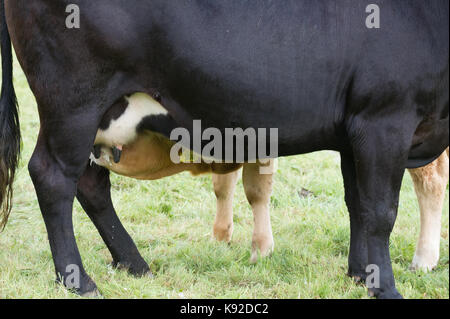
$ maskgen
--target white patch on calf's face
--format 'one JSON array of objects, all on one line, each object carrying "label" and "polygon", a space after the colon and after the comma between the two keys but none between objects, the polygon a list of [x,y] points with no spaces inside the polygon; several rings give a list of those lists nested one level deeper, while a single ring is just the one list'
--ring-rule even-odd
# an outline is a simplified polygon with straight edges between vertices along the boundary
[{"label": "white patch on calf's face", "polygon": [[99,129],[95,140],[95,144],[100,144],[111,147],[116,146],[122,147],[121,146],[131,143],[136,139],[137,135],[136,129],[139,124],[145,117],[155,115],[167,115],[168,111],[156,101],[148,95],[144,93],[136,93],[126,98],[128,105],[124,113],[119,118],[112,120],[108,128],[104,130]]}]

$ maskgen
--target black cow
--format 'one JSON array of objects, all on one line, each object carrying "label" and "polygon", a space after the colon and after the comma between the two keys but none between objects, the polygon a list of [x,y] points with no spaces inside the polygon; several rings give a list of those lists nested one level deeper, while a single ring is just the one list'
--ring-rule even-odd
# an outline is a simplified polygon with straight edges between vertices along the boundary
[{"label": "black cow", "polygon": [[[342,156],[342,170],[351,224],[349,275],[365,279],[367,265],[374,264],[380,268],[380,285],[369,291],[380,298],[400,298],[395,286],[389,254],[389,239],[396,217],[401,184],[405,169],[426,165],[438,157],[449,146],[449,0],[377,0],[381,13],[381,29],[366,28],[366,7],[374,0],[294,0],[279,1],[133,0],[2,0],[1,5],[3,77],[0,111],[0,179],[0,200],[4,201],[3,211],[6,216],[10,208],[9,198],[19,146],[18,122],[12,79],[10,37],[38,104],[41,124],[38,142],[29,166],[47,229],[57,275],[62,280],[72,273],[71,265],[77,265],[82,273],[78,293],[88,295],[96,291],[96,285],[84,271],[73,233],[72,204],[77,193],[87,193],[85,187],[97,184],[97,189],[81,202],[102,235],[116,262],[124,263],[135,273],[145,273],[148,267],[118,219],[111,204],[107,171],[85,168],[102,117],[112,105],[126,95],[142,92],[152,96],[157,92],[167,114],[146,118],[148,127],[162,133],[172,124],[191,129],[193,119],[201,119],[206,127],[279,128],[279,156],[326,150],[338,150]],[[72,3],[79,5],[81,12],[81,29],[66,28],[66,6]],[[91,183],[78,183],[82,177]]]}]

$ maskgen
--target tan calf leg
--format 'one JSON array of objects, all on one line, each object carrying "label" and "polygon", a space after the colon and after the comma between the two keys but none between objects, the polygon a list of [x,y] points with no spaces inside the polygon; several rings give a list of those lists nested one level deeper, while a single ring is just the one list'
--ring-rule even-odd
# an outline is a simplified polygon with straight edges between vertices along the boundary
[{"label": "tan calf leg", "polygon": [[[260,174],[261,164],[244,164],[243,173],[243,182],[246,195],[252,209],[254,217],[254,230],[252,240],[252,252],[250,262],[255,263],[258,258],[258,250],[262,257],[268,256],[273,252],[274,244],[271,226],[269,207],[272,190],[272,182],[273,174]],[[275,166],[274,161],[269,164],[273,167]],[[272,168],[272,172],[276,171]]]},{"label": "tan calf leg", "polygon": [[233,231],[233,213],[232,208],[235,189],[240,170],[238,170],[231,173],[222,175],[223,174],[212,174],[212,177],[214,189],[217,200],[217,209],[214,223],[213,232],[215,238],[220,241],[230,242]]},{"label": "tan calf leg", "polygon": [[414,184],[419,203],[421,216],[420,235],[411,267],[413,270],[421,269],[425,271],[430,271],[437,266],[439,260],[440,246],[441,219],[446,189],[449,177],[449,162],[447,150],[439,159],[425,167],[410,171]]}]

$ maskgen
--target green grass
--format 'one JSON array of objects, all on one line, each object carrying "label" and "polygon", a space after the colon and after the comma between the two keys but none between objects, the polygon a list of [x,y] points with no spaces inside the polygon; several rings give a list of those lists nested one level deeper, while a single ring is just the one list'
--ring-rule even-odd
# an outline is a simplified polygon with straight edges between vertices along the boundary
[{"label": "green grass", "polygon": [[[77,202],[74,207],[74,223],[77,240],[86,270],[96,282],[104,297],[111,298],[367,298],[366,289],[346,277],[349,231],[348,215],[343,199],[343,189],[339,166],[339,155],[332,152],[322,152],[308,155],[280,159],[271,205],[271,211],[275,242],[275,251],[272,257],[253,265],[249,263],[253,218],[239,181],[234,206],[235,230],[231,246],[211,240],[212,225],[215,212],[215,201],[210,176],[194,177],[184,174],[158,181],[144,182],[113,176],[113,200],[123,223],[137,244],[141,253],[155,274],[154,278],[135,278],[110,266],[111,257],[95,228]],[[54,282],[54,270],[46,232],[32,184],[26,167],[35,145],[39,126],[37,108],[24,76],[16,62],[15,83],[20,105],[20,114],[23,137],[23,153],[15,184],[14,208],[7,228],[0,236],[0,298],[78,298]],[[441,245],[441,258],[438,269],[431,273],[413,273],[408,268],[413,256],[419,229],[419,210],[410,178],[406,175],[402,191],[399,215],[391,241],[391,252],[398,289],[407,298],[449,298],[448,196],[445,201]],[[314,192],[317,197],[301,198],[297,193],[303,187]]]}]

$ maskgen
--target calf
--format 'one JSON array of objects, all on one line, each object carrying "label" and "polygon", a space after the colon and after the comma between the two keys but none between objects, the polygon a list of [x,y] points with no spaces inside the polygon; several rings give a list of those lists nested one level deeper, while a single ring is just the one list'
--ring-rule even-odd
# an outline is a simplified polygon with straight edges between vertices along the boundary
[{"label": "calf", "polygon": [[[117,102],[107,111],[102,119],[94,144],[94,148],[90,158],[91,162],[123,176],[144,180],[153,180],[173,175],[187,170],[194,175],[212,173],[214,189],[217,200],[217,211],[214,226],[214,236],[220,241],[230,241],[233,229],[232,210],[232,201],[239,170],[243,165],[243,183],[246,195],[254,215],[254,228],[252,246],[251,262],[256,262],[258,257],[258,250],[263,257],[268,255],[272,252],[274,243],[270,223],[269,205],[272,188],[272,174],[260,174],[259,168],[261,164],[256,164],[194,163],[190,162],[174,163],[170,157],[170,150],[174,143],[165,137],[146,128],[145,123],[145,118],[156,113],[162,112],[163,108],[156,100],[144,93],[136,93],[131,96],[125,97]],[[97,192],[104,193],[109,198],[109,184],[99,184],[94,192],[84,194],[93,198],[98,198]],[[269,163],[273,172],[274,162]],[[82,184],[79,190],[83,192]]]}]

